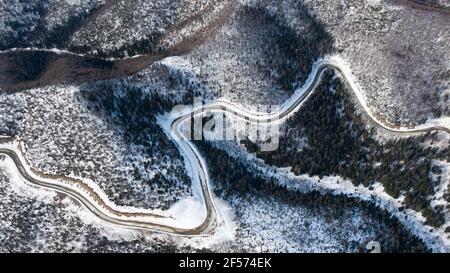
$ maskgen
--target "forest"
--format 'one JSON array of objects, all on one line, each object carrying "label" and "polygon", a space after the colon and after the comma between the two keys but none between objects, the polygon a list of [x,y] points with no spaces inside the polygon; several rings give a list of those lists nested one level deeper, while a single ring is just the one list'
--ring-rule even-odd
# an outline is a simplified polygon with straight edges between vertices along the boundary
[{"label": "forest", "polygon": [[[274,152],[260,152],[250,145],[246,145],[250,151],[254,152],[268,164],[280,167],[292,167],[292,171],[296,174],[305,174],[323,176],[341,176],[352,181],[356,185],[362,185],[369,187],[376,182],[381,182],[387,193],[396,199],[404,194],[404,202],[407,207],[422,213],[427,219],[427,223],[435,227],[441,226],[445,221],[442,206],[431,207],[430,198],[435,192],[435,188],[440,181],[433,181],[430,172],[439,177],[440,167],[433,164],[434,160],[450,161],[450,151],[448,146],[440,148],[424,146],[425,141],[432,143],[436,140],[437,133],[429,133],[417,137],[401,138],[389,138],[385,141],[381,141],[375,137],[377,130],[364,126],[367,122],[362,114],[358,112],[350,94],[340,79],[335,77],[329,71],[316,92],[298,113],[289,120],[285,126],[286,133],[281,135],[280,148]],[[300,145],[296,142],[300,139],[305,139],[307,143]]]}]

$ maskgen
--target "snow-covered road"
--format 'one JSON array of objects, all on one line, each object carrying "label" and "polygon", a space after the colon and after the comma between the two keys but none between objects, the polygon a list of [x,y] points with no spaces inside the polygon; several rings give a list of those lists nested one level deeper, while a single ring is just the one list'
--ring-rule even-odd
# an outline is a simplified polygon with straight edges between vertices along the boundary
[{"label": "snow-covered road", "polygon": [[210,186],[207,164],[193,143],[183,135],[182,130],[183,124],[192,117],[202,115],[208,112],[222,112],[252,122],[271,124],[272,123],[282,123],[300,109],[303,104],[313,93],[320,82],[323,74],[328,69],[333,69],[339,72],[348,85],[360,107],[374,125],[378,128],[394,134],[407,135],[419,134],[431,131],[443,131],[450,134],[450,119],[441,119],[413,128],[393,127],[382,122],[371,112],[359,87],[354,79],[347,65],[339,57],[329,57],[316,61],[308,79],[303,87],[299,88],[291,98],[283,104],[279,111],[272,113],[266,113],[252,112],[225,100],[219,100],[181,113],[177,116],[166,122],[166,129],[187,161],[190,172],[195,185],[199,185],[203,207],[203,212],[198,221],[192,221],[187,225],[181,220],[156,214],[152,211],[128,207],[119,207],[112,203],[95,183],[79,179],[45,174],[33,168],[28,162],[18,141],[11,139],[0,139],[0,154],[11,159],[20,174],[28,183],[67,194],[77,200],[97,217],[107,223],[133,229],[150,230],[184,236],[207,236],[213,234],[221,225],[221,214],[215,205]]}]

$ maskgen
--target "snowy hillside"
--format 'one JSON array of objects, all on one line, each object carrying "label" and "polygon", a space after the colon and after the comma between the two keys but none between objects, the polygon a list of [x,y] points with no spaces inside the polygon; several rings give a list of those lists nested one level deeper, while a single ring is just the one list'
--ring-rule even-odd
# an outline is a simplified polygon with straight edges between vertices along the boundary
[{"label": "snowy hillside", "polygon": [[[377,244],[382,252],[450,252],[450,28],[448,1],[347,0],[52,0],[34,1],[0,0],[0,252],[370,252],[369,245]],[[265,131],[252,132],[257,125],[277,131],[265,140]],[[276,145],[270,152],[262,148],[270,141]]]}]

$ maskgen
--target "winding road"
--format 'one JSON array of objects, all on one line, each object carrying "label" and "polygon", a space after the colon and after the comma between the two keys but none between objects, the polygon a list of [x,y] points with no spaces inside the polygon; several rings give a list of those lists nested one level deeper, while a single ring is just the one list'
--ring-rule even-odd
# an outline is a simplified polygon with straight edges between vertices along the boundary
[{"label": "winding road", "polygon": [[170,123],[170,135],[189,165],[193,179],[200,185],[204,207],[204,215],[200,224],[194,227],[183,227],[183,223],[178,223],[174,221],[167,221],[166,217],[155,214],[148,210],[119,207],[111,203],[99,189],[82,180],[45,174],[32,168],[26,160],[25,156],[17,142],[12,139],[0,140],[0,155],[8,157],[12,160],[21,176],[30,184],[60,192],[74,198],[97,217],[106,223],[131,229],[148,230],[184,236],[207,236],[212,234],[220,227],[221,219],[220,212],[215,205],[210,186],[210,181],[205,160],[195,146],[182,132],[183,124],[194,116],[199,116],[209,112],[222,112],[255,123],[282,123],[300,109],[302,105],[314,92],[321,81],[324,72],[328,69],[333,69],[339,73],[346,82],[361,109],[377,129],[400,135],[410,135],[426,133],[432,131],[442,131],[450,134],[450,124],[445,121],[422,125],[415,128],[395,128],[380,121],[371,113],[362,93],[353,79],[349,70],[343,65],[341,60],[335,57],[324,59],[318,60],[314,65],[311,73],[304,86],[298,89],[293,96],[275,113],[264,113],[252,112],[223,100],[219,100],[205,105],[200,108],[193,108],[172,119]]}]

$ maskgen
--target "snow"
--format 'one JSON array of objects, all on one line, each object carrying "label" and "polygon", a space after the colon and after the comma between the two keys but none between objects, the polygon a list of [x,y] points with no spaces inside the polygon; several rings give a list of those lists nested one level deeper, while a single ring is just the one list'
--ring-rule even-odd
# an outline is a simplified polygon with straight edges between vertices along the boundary
[{"label": "snow", "polygon": [[200,203],[198,199],[193,197],[181,200],[172,206],[166,213],[169,219],[173,219],[175,221],[166,220],[165,223],[170,225],[179,226],[181,222],[183,228],[194,228],[200,225],[205,216],[205,211],[204,206]]}]

